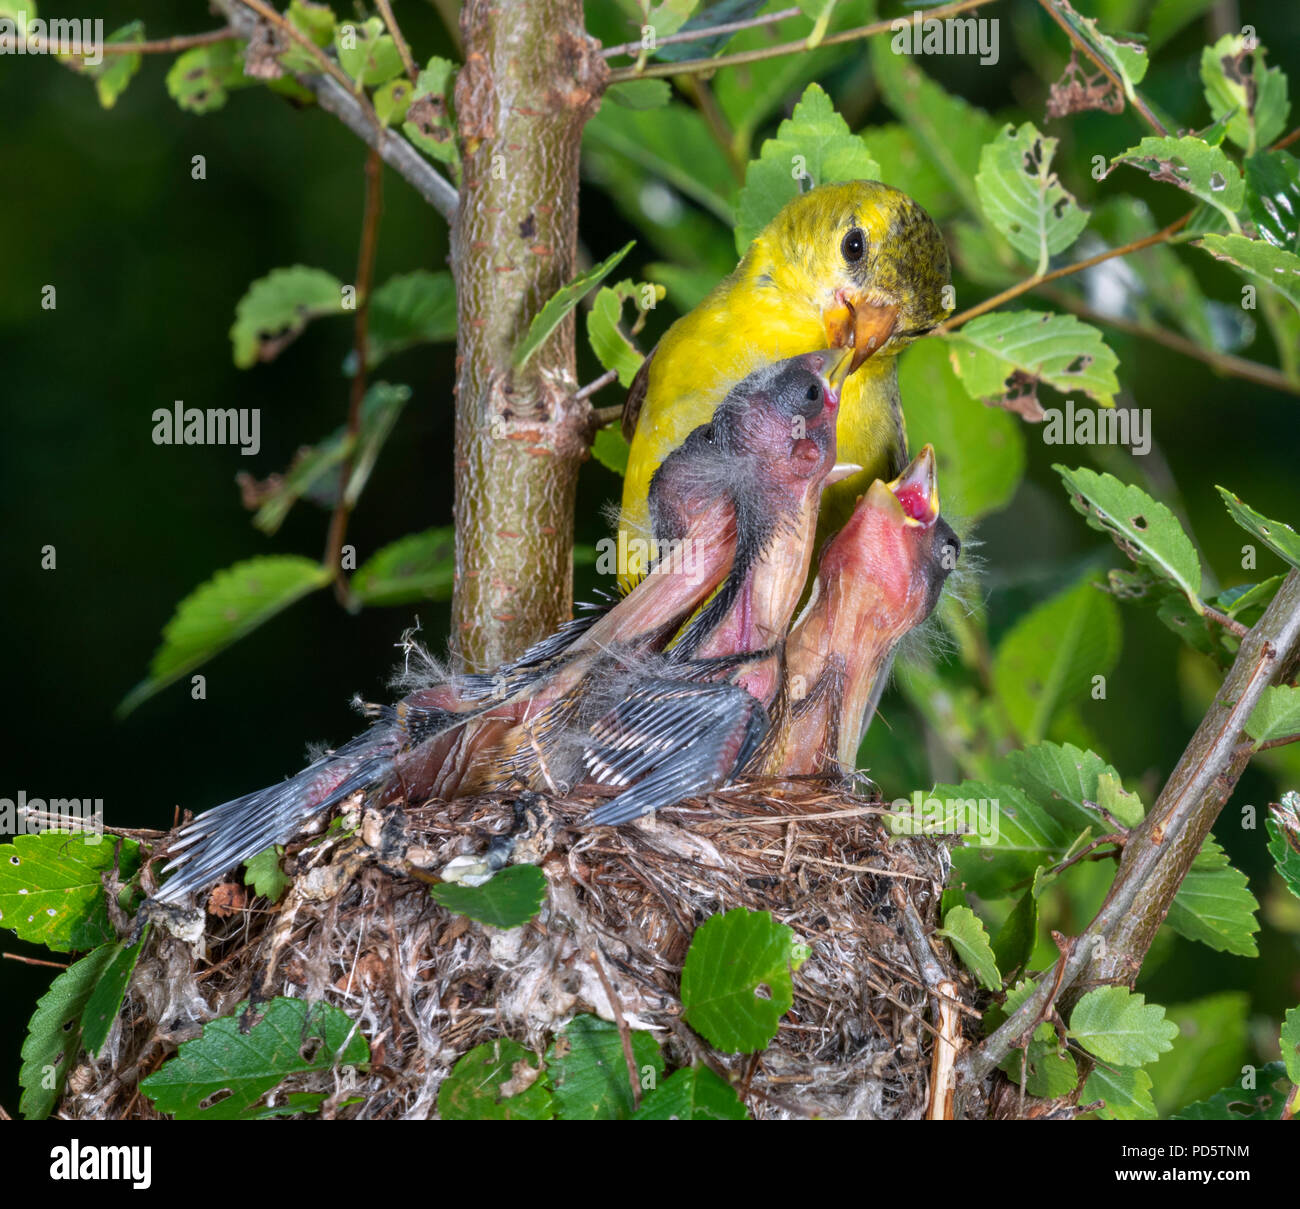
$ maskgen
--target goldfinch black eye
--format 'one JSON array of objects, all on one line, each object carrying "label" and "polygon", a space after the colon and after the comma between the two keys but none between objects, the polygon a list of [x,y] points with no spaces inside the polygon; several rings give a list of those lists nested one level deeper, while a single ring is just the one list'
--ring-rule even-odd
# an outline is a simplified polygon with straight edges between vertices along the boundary
[{"label": "goldfinch black eye", "polygon": [[843,238],[841,246],[842,256],[847,263],[853,264],[862,260],[866,250],[866,236],[862,229],[854,227]]}]

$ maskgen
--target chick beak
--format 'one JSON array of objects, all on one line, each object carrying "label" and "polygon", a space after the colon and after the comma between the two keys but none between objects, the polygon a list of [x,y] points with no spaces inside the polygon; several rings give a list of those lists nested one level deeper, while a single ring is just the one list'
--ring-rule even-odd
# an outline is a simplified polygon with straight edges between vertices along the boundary
[{"label": "chick beak", "polygon": [[835,304],[822,313],[828,344],[832,347],[852,347],[853,353],[845,375],[855,371],[890,339],[897,326],[899,308],[892,304],[876,304],[842,289],[835,292]]},{"label": "chick beak", "polygon": [[853,362],[854,352],[846,347],[826,372],[825,378],[837,400],[847,378],[856,366]]},{"label": "chick beak", "polygon": [[932,445],[927,443],[912,462],[897,479],[887,485],[889,493],[894,497],[910,523],[918,525],[932,525],[939,515],[940,507],[934,451]]},{"label": "chick beak", "polygon": [[823,486],[828,486],[842,481],[862,471],[863,467],[859,464],[843,462],[836,462],[826,476]]}]

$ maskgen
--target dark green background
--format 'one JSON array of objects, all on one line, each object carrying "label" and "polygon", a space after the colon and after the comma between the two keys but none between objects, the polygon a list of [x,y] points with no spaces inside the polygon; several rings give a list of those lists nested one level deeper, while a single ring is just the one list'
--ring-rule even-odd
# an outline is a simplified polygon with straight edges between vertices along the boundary
[{"label": "dark green background", "polygon": [[[103,798],[108,824],[168,826],[176,807],[200,809],[295,771],[309,742],[341,742],[359,727],[349,697],[382,698],[400,632],[418,615],[427,636],[440,647],[449,615],[443,603],[346,615],[326,592],[307,599],[205,667],[207,700],[192,702],[184,680],[118,723],[113,707],[141,677],[175,603],[217,569],[263,552],[321,553],[326,515],[301,504],[273,540],[252,529],[233,482],[237,470],[266,476],[344,420],[348,388],[340,370],[351,332],[342,319],[318,323],[272,364],[236,371],[227,332],[246,285],[278,265],[313,264],[351,281],[357,254],[364,148],[332,118],[249,88],[203,118],[178,111],[162,85],[171,58],[151,56],[113,111],[100,110],[92,87],[47,58],[0,58],[0,381],[4,407],[0,462],[8,712],[0,796]],[[1223,482],[1267,515],[1300,522],[1298,399],[1223,378],[1158,346],[1108,333],[1120,359],[1127,404],[1153,408],[1158,449],[1175,477],[1201,549],[1226,585],[1279,571],[1267,553],[1256,577],[1236,572],[1242,540],[1211,487]],[[385,364],[381,375],[415,391],[348,533],[362,559],[393,538],[450,521],[453,349],[414,349]],[[980,530],[995,632],[1090,555],[1117,566],[1118,554],[1068,509],[1051,461],[1083,462],[1085,451],[1049,449],[1030,431],[1030,475],[1011,507]],[[1148,612],[1126,606],[1123,656],[1104,705],[1087,716],[1127,781],[1151,793],[1179,756],[1192,725],[1176,680],[1177,640]],[[1300,998],[1298,933],[1265,924],[1259,961],[1237,959],[1177,940],[1143,987],[1167,1004],[1230,988],[1249,989],[1258,1018],[1273,1022]],[[998,67],[930,57],[923,68],[975,104],[1042,122],[1042,84],[1007,27],[1022,22],[1038,39],[1054,37],[1041,13],[1023,1],[989,9],[1004,19]],[[388,172],[376,278],[446,263],[446,224]],[[233,448],[172,448],[153,445],[151,412],[182,398],[188,406],[261,408],[262,451],[250,459]],[[15,1112],[17,1058],[26,1019],[52,972],[3,961],[0,1103]],[[1200,21],[1160,52],[1143,90],[1174,112],[1198,110],[1196,64],[1207,33]],[[1293,5],[1241,4],[1293,84],[1293,126],[1300,110],[1300,25]],[[1070,166],[1146,134],[1133,116],[1088,115],[1046,128],[1066,137]],[[115,2],[92,6],[110,30],[139,15],[153,37],[214,27],[195,6]],[[596,260],[636,235],[598,191],[584,190],[581,241]],[[858,63],[823,81],[856,124],[890,120]],[[420,58],[453,51],[430,5],[400,0],[395,9]],[[601,537],[600,506],[617,494],[617,479],[594,464],[584,470],[578,514],[581,539]],[[1263,833],[1219,832],[1261,900],[1269,887]],[[1184,251],[1211,297],[1238,299],[1239,280],[1198,254]],[[1131,173],[1122,188],[1147,196],[1162,223],[1182,213],[1182,198]],[[1267,803],[1280,789],[1266,773],[1249,770],[1229,807]],[[892,697],[885,715],[903,741],[916,723]],[[1247,356],[1277,364],[1263,324]],[[658,258],[644,240],[620,272]],[[40,570],[40,548],[57,547],[58,571]],[[57,286],[57,311],[39,308],[44,285]],[[207,180],[191,180],[190,158],[206,156]],[[3,950],[42,955],[5,934]],[[68,6],[45,3],[42,16],[72,15]],[[582,380],[599,371],[584,348]]]}]

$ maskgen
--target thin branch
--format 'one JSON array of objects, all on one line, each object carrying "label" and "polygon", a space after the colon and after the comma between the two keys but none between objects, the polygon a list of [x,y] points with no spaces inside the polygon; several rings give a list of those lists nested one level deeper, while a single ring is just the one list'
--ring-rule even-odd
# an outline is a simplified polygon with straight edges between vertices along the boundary
[{"label": "thin branch", "polygon": [[1283,149],[1300,139],[1300,127],[1298,127],[1274,143],[1269,149],[1274,151]]},{"label": "thin branch", "polygon": [[190,35],[181,35],[159,40],[131,43],[118,43],[104,42],[100,49],[106,55],[139,54],[169,54],[233,39],[238,35],[233,27],[229,26],[221,29]]},{"label": "thin branch", "polygon": [[[364,94],[358,98],[348,78],[322,54],[321,58],[332,70],[330,74],[298,76],[299,82],[315,95],[322,109],[336,117],[368,146],[379,151],[382,159],[411,185],[421,196],[450,223],[455,219],[458,205],[458,191],[407,140],[382,127]],[[239,37],[250,40],[257,26],[258,0],[212,0],[229,20]],[[319,52],[319,48],[306,39],[312,51]],[[303,37],[294,27],[288,26],[296,36]]]},{"label": "thin branch", "polygon": [[6,959],[29,965],[59,969],[67,969],[69,964],[53,961],[7,952],[3,952],[0,956]]},{"label": "thin branch", "polygon": [[377,6],[398,50],[408,76],[412,84],[416,84],[418,77],[418,69],[414,61],[408,44],[397,23],[391,7],[390,0],[376,0]]},{"label": "thin branch", "polygon": [[[675,63],[657,64],[640,69],[635,67],[616,69],[609,74],[609,85],[629,80],[668,77],[684,74],[711,72],[724,67],[744,64],[807,51],[808,44],[805,38],[773,46],[709,58],[698,59]],[[819,45],[825,47],[847,43],[891,31],[899,17],[825,36]],[[926,12],[926,19],[941,19],[990,4],[996,0],[961,0]]]},{"label": "thin branch", "polygon": [[946,321],[935,329],[935,334],[943,334],[954,330],[969,321],[1025,293],[1052,282],[1095,266],[1108,260],[1130,254],[1156,244],[1168,241],[1186,225],[1192,215],[1190,211],[1179,219],[1157,232],[1068,265],[1040,274],[1036,274],[1006,289]]},{"label": "thin branch", "polygon": [[[618,374],[616,370],[608,370],[597,378],[588,383],[575,392],[574,398],[578,400],[586,398],[602,389],[617,380]],[[614,410],[621,415],[622,408],[621,405],[615,409],[602,409],[605,410]]]},{"label": "thin branch", "polygon": [[[691,42],[774,24],[801,15],[802,11],[798,6],[753,18],[680,32],[662,37],[656,37],[655,46],[660,47],[667,45]],[[640,39],[602,49],[601,54],[606,58],[625,56],[636,57],[644,48]]]},{"label": "thin branch", "polygon": [[1167,136],[1169,132],[1151,110],[1134,88],[1131,92],[1126,90],[1122,81],[1115,74],[1108,64],[1104,62],[1086,42],[1077,35],[1059,12],[1053,0],[1039,0],[1040,4],[1056,23],[1068,36],[1072,44],[1095,64],[1124,98],[1129,102],[1160,136]]},{"label": "thin branch", "polygon": [[981,1080],[1038,1024],[1062,992],[1075,985],[1131,982],[1183,879],[1249,758],[1238,747],[1243,728],[1264,692],[1300,649],[1300,571],[1292,570],[1256,626],[1248,633],[1215,699],[1144,821],[1130,834],[1116,878],[1101,909],[1083,934],[1063,948],[1061,958],[1017,1011],[963,1062],[968,1079]]},{"label": "thin branch", "polygon": [[372,148],[367,155],[365,168],[366,192],[355,286],[357,293],[357,309],[354,327],[354,351],[356,366],[351,385],[347,423],[349,450],[340,467],[339,492],[328,532],[324,564],[334,577],[335,592],[342,604],[348,602],[348,584],[342,574],[342,548],[352,507],[347,498],[360,430],[362,409],[366,387],[366,369],[369,349],[368,334],[369,306],[380,216],[382,211],[382,162],[378,152]]},{"label": "thin branch", "polygon": [[619,1036],[632,1091],[634,1109],[640,1108],[641,1088],[638,1070],[632,1046],[630,1033],[623,1013],[621,1004],[607,975],[596,949],[590,950],[590,957],[604,991],[611,1006]]},{"label": "thin branch", "polygon": [[1238,748],[1237,754],[1249,756],[1260,752],[1274,749],[1300,741],[1300,734],[1290,734],[1285,736],[1281,736],[1256,744],[1252,742],[1243,744]]},{"label": "thin branch", "polygon": [[1249,628],[1228,615],[1216,609],[1205,602],[1201,602],[1204,614],[1209,619],[1237,637],[1242,638],[1249,632]]}]

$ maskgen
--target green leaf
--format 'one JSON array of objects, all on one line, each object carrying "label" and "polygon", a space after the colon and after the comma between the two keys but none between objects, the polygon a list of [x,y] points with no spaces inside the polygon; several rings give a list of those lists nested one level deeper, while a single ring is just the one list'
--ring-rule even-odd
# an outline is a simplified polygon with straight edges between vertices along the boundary
[{"label": "green leaf", "polygon": [[[1063,1049],[1055,1030],[1050,1023],[1044,1022],[1036,1028],[1025,1051],[1013,1050],[999,1066],[1017,1085],[1021,1083],[1022,1067],[1025,1074],[1024,1084],[1027,1094],[1046,1099],[1067,1096],[1078,1084],[1078,1072],[1073,1057]],[[987,1028],[990,1032],[1016,1011],[1036,988],[1033,980],[1024,980],[1009,991],[1002,1007],[991,1008],[985,1018]]]},{"label": "green leaf", "polygon": [[865,128],[860,134],[880,168],[880,178],[917,200],[935,222],[944,222],[960,210],[962,202],[950,182],[927,155],[912,130],[900,122]]},{"label": "green leaf", "polygon": [[343,303],[343,283],[325,271],[299,265],[274,270],[268,275],[253,282],[237,305],[235,322],[230,330],[235,365],[246,370],[258,361],[271,360],[300,333],[310,320],[316,317],[346,313]]},{"label": "green leaf", "polygon": [[1253,240],[1238,234],[1223,235],[1208,234],[1194,242],[1196,246],[1204,249],[1216,258],[1230,263],[1247,275],[1260,281],[1276,290],[1300,312],[1300,256],[1282,249],[1264,240]]},{"label": "green leaf", "polygon": [[1089,692],[1095,676],[1109,674],[1118,659],[1121,638],[1118,610],[1113,600],[1086,579],[1033,609],[1016,623],[998,645],[993,663],[992,684],[1012,721],[1027,742],[1036,742],[1044,736],[1053,717],[1062,707]]},{"label": "green leaf", "polygon": [[1065,395],[1084,393],[1103,406],[1113,406],[1113,397],[1119,388],[1115,373],[1118,360],[1097,329],[1070,315],[1030,311],[998,312],[980,316],[944,337],[949,346],[953,366],[972,398],[993,400],[1009,393],[1020,394],[1041,380]]},{"label": "green leaf", "polygon": [[958,906],[950,909],[944,917],[943,927],[936,932],[950,941],[963,962],[977,977],[979,981],[987,990],[996,991],[1001,989],[1002,979],[984,923],[968,907]]},{"label": "green leaf", "polygon": [[1177,1025],[1166,1019],[1164,1007],[1146,1004],[1144,995],[1130,991],[1123,986],[1108,986],[1092,990],[1081,998],[1071,1013],[1069,1024],[1069,1034],[1091,1053],[1106,1063],[1123,1066],[1140,1066],[1153,1060],[1172,1047],[1173,1038],[1178,1035]]},{"label": "green leaf", "polygon": [[1262,239],[1285,252],[1300,254],[1300,160],[1285,151],[1259,152],[1245,161],[1247,210]]},{"label": "green leaf", "polygon": [[415,86],[407,78],[399,76],[376,90],[372,98],[376,115],[385,127],[393,126],[405,120],[414,95]]},{"label": "green leaf", "polygon": [[339,467],[345,458],[352,456],[352,470],[346,495],[350,506],[358,498],[382,446],[391,433],[401,411],[410,397],[409,388],[376,381],[368,389],[362,403],[359,432],[356,440],[343,425],[314,446],[301,448],[287,471],[263,484],[244,485],[259,507],[253,519],[254,527],[267,534],[276,533],[295,503],[306,496],[324,508],[333,509],[339,501]]},{"label": "green leaf", "polygon": [[[257,1009],[260,1016],[245,1035],[241,1030],[241,1016],[247,1004],[242,1002],[231,1015],[207,1023],[200,1038],[182,1044],[174,1057],[138,1084],[157,1110],[180,1120],[222,1120],[255,1119],[266,1114],[259,1102],[289,1076],[328,1072],[338,1067],[368,1063],[370,1047],[347,1014],[325,1002],[278,997]],[[312,1111],[325,1097],[312,1092],[297,1103],[297,1111]]]},{"label": "green leaf", "polygon": [[738,200],[735,242],[738,253],[743,254],[753,240],[787,203],[802,193],[804,179],[813,187],[827,183],[879,178],[879,167],[860,137],[852,133],[820,84],[809,84],[790,117],[781,123],[775,137],[764,141],[758,158],[749,162]]},{"label": "green leaf", "polygon": [[680,1068],[646,1096],[631,1119],[638,1120],[745,1120],[748,1116],[744,1104],[731,1086],[705,1065]]},{"label": "green leaf", "polygon": [[656,38],[667,37],[681,29],[698,5],[700,0],[662,0],[657,4],[653,4],[648,0],[637,0],[637,6],[644,17],[644,23],[653,28]]},{"label": "green leaf", "polygon": [[1203,48],[1200,66],[1200,75],[1211,113],[1216,120],[1227,119],[1227,136],[1249,155],[1273,141],[1285,130],[1289,107],[1286,78],[1280,69],[1264,67],[1264,48],[1242,34],[1225,34],[1212,46]]},{"label": "green leaf", "polygon": [[1134,88],[1145,76],[1149,62],[1146,47],[1132,38],[1108,35],[1100,30],[1096,20],[1082,15],[1074,10],[1067,0],[1054,0],[1053,10],[1119,79],[1126,95],[1131,101],[1134,96]]},{"label": "green leaf", "polygon": [[725,159],[719,152],[705,120],[696,110],[677,102],[651,111],[633,110],[620,106],[603,106],[584,128],[584,155],[588,162],[588,172],[613,184],[644,172],[646,181],[671,187],[692,200],[730,228],[733,220],[731,200],[736,185]]},{"label": "green leaf", "polygon": [[82,1047],[93,1056],[99,1057],[119,1012],[132,974],[138,961],[144,941],[143,935],[137,943],[129,947],[119,943],[111,948],[115,950],[99,975],[81,1015]]},{"label": "green leaf", "polygon": [[258,81],[245,76],[243,66],[244,42],[232,40],[194,48],[179,55],[166,75],[166,90],[182,110],[202,114],[221,108],[225,104],[229,90],[255,85]]},{"label": "green leaf", "polygon": [[448,163],[458,167],[460,160],[453,109],[456,63],[434,55],[419,74],[402,126],[403,132],[417,148],[436,161]]},{"label": "green leaf", "polygon": [[1079,1103],[1092,1103],[1098,1100],[1106,1102],[1096,1113],[1103,1120],[1153,1120],[1157,1118],[1157,1111],[1151,1092],[1153,1078],[1143,1069],[1123,1066],[1109,1067],[1098,1064],[1086,1080]]},{"label": "green leaf", "polygon": [[1024,474],[1025,444],[1021,423],[1003,409],[986,407],[972,399],[954,372],[942,343],[923,339],[908,349],[901,359],[899,383],[910,441],[915,449],[928,442],[934,445],[943,509],[974,521],[1009,504]]},{"label": "green leaf", "polygon": [[[1118,773],[1096,753],[1065,743],[1041,742],[1009,753],[998,768],[999,778],[1021,787],[1072,831],[1092,827],[1100,834],[1113,828],[1095,808],[1106,804],[1102,799],[1107,796],[1106,780],[1118,787]],[[1119,800],[1120,812],[1115,815],[1125,826],[1134,827],[1142,818],[1141,805],[1130,796]],[[1111,798],[1120,797],[1111,790]]]},{"label": "green leaf", "polygon": [[1173,184],[1220,211],[1236,231],[1235,213],[1243,206],[1245,195],[1244,181],[1240,170],[1219,147],[1212,147],[1201,138],[1190,135],[1182,137],[1146,137],[1137,145],[1112,158],[1111,166],[1127,162],[1157,180]]},{"label": "green leaf", "polygon": [[[701,31],[749,18],[763,6],[765,0],[706,0],[701,10],[680,28],[682,33]],[[681,61],[691,59],[712,57],[721,51],[735,34],[724,31],[711,37],[700,37],[687,42],[660,44],[652,53],[652,57],[664,61]]]},{"label": "green leaf", "polygon": [[1274,739],[1300,733],[1300,688],[1282,685],[1265,689],[1263,694],[1245,726],[1247,734],[1256,740],[1256,746]]},{"label": "green leaf", "polygon": [[[604,368],[618,371],[620,385],[629,387],[644,358],[633,342],[623,332],[620,326],[624,302],[633,300],[638,317],[638,327],[649,310],[667,295],[664,286],[624,279],[613,286],[602,287],[597,293],[586,319],[588,339],[593,351]],[[642,305],[645,298],[651,300],[648,307]]]},{"label": "green leaf", "polygon": [[453,527],[446,526],[407,536],[382,548],[359,568],[350,581],[351,594],[364,606],[386,606],[415,603],[424,600],[450,600],[455,574],[455,537]]},{"label": "green leaf", "polygon": [[[1248,1076],[1238,1083],[1231,1084],[1210,1098],[1187,1106],[1172,1116],[1171,1120],[1208,1120],[1212,1121],[1245,1120],[1279,1120],[1286,1101],[1286,1090],[1277,1086],[1286,1074],[1284,1063],[1275,1062],[1256,1068],[1248,1067]],[[1249,1081],[1250,1086],[1241,1086]]]},{"label": "green leaf", "polygon": [[554,1117],[554,1107],[547,1073],[540,1069],[537,1055],[513,1040],[500,1038],[476,1046],[461,1057],[439,1087],[438,1109],[441,1120],[546,1120]]},{"label": "green leaf", "polygon": [[382,18],[374,17],[359,25],[349,22],[337,26],[335,41],[339,64],[347,75],[359,84],[372,87],[385,83],[402,72],[403,64],[393,38],[384,32],[385,26]]},{"label": "green leaf", "polygon": [[1110,535],[1122,551],[1132,560],[1151,569],[1180,589],[1195,612],[1200,613],[1201,565],[1196,549],[1171,510],[1135,486],[1124,484],[1110,474],[1099,474],[1084,467],[1072,470],[1055,463],[1053,468],[1063,479],[1075,509],[1085,516],[1090,527]]},{"label": "green leaf", "polygon": [[315,45],[322,48],[330,44],[334,37],[336,25],[336,17],[331,7],[324,3],[317,3],[312,0],[291,0],[286,14],[289,20],[295,27],[308,36]]},{"label": "green leaf", "polygon": [[1215,486],[1234,521],[1241,527],[1261,541],[1276,554],[1293,567],[1300,568],[1300,535],[1287,524],[1269,519],[1244,503],[1239,497],[1220,486]]},{"label": "green leaf", "polygon": [[1287,1011],[1280,1033],[1279,1041],[1283,1059],[1288,1075],[1293,1084],[1300,1085],[1300,1006]]},{"label": "green leaf", "polygon": [[1225,852],[1212,838],[1208,838],[1180,885],[1168,912],[1167,923],[1181,935],[1206,944],[1213,949],[1250,957],[1259,955],[1255,935],[1259,926],[1254,914],[1259,908],[1258,902],[1249,890],[1247,877],[1231,865]]},{"label": "green leaf", "polygon": [[583,297],[611,271],[624,258],[636,242],[631,240],[621,249],[559,289],[543,306],[534,317],[524,338],[516,348],[512,360],[513,367],[517,370],[522,369],[531,357],[559,326]]},{"label": "green leaf", "polygon": [[672,98],[672,90],[667,80],[656,79],[628,80],[613,85],[604,92],[605,99],[634,110],[643,110],[656,109],[667,105]]},{"label": "green leaf", "polygon": [[454,913],[465,915],[481,923],[504,929],[517,928],[537,916],[547,892],[547,878],[539,867],[528,864],[515,864],[501,870],[480,886],[473,886],[445,883],[433,887],[430,894],[438,903]]},{"label": "green leaf", "polygon": [[592,455],[595,460],[621,477],[626,474],[630,450],[630,445],[624,436],[618,423],[614,423],[597,430],[592,445]]},{"label": "green leaf", "polygon": [[266,897],[272,902],[276,902],[292,882],[284,873],[279,861],[285,851],[279,844],[271,846],[244,862],[245,873],[244,882],[253,889],[254,894]]},{"label": "green leaf", "polygon": [[[139,53],[123,54],[104,54],[101,50],[99,64],[90,63],[84,54],[58,53],[57,58],[72,70],[93,80],[101,107],[107,109],[112,108],[141,66],[142,57]],[[106,44],[139,42],[145,39],[145,27],[143,21],[135,20],[119,29],[104,39]]]},{"label": "green leaf", "polygon": [[[20,939],[61,952],[89,950],[117,938],[108,918],[102,876],[112,870],[116,848],[121,843],[119,877],[124,883],[133,878],[139,866],[139,844],[116,836],[47,831],[37,834],[17,834],[11,843],[0,845],[0,927],[11,928]],[[51,811],[62,809],[59,798],[47,803]]]},{"label": "green leaf", "polygon": [[1270,807],[1270,817],[1266,821],[1266,827],[1270,838],[1268,848],[1278,872],[1292,893],[1300,898],[1300,795],[1292,791],[1283,795],[1281,802]]},{"label": "green leaf", "polygon": [[[558,1118],[562,1120],[627,1120],[635,1109],[628,1067],[617,1025],[590,1015],[579,1015],[573,1019],[557,1037],[548,1051],[547,1060]],[[630,1037],[634,1063],[643,1088],[657,1084],[665,1066],[664,1057],[654,1036],[644,1030],[631,1030]]]},{"label": "green leaf", "polygon": [[19,1106],[21,1115],[28,1120],[46,1119],[57,1103],[76,1056],[82,1047],[82,1014],[99,981],[121,950],[118,943],[106,943],[59,974],[39,1001],[31,1019],[21,1051],[22,1064],[18,1081],[23,1090]]},{"label": "green leaf", "polygon": [[993,141],[983,147],[975,183],[983,213],[1040,274],[1047,270],[1050,259],[1073,244],[1087,224],[1089,212],[1080,208],[1073,195],[1064,188],[1051,166],[1059,140],[1042,135],[1032,123],[1026,122],[1017,129],[1008,123]]},{"label": "green leaf", "polygon": [[306,595],[330,583],[331,572],[310,559],[297,556],[265,556],[243,561],[219,572],[182,600],[163,631],[162,642],[151,662],[148,677],[130,691],[117,708],[117,716],[124,716],[157,692],[198,667]]},{"label": "green leaf", "polygon": [[1249,995],[1234,991],[1210,995],[1191,1003],[1169,1007],[1168,1015],[1181,1029],[1172,1049],[1147,1068],[1152,1077],[1157,1108],[1165,1116],[1195,1099],[1211,1095],[1239,1072],[1247,1053],[1247,1022],[1249,1015]]},{"label": "green leaf", "polygon": [[1157,0],[1151,11],[1147,32],[1148,49],[1155,51],[1182,29],[1214,6],[1217,0]]},{"label": "green leaf", "polygon": [[886,102],[897,117],[911,129],[921,150],[927,155],[972,212],[982,215],[975,183],[982,147],[996,136],[999,125],[990,115],[945,90],[917,67],[911,58],[893,53],[888,37],[870,39],[869,48],[873,70]]},{"label": "green leaf", "polygon": [[728,1052],[755,1052],[765,1047],[777,1033],[780,1020],[793,1004],[792,964],[797,964],[793,931],[787,926],[775,921],[769,913],[736,908],[706,920],[694,933],[682,971],[681,994],[684,1020],[715,1047]]},{"label": "green leaf", "polygon": [[998,969],[1013,972],[1026,966],[1032,954],[1036,942],[1038,915],[1037,899],[1030,888],[1019,898],[993,941],[993,950]]}]

